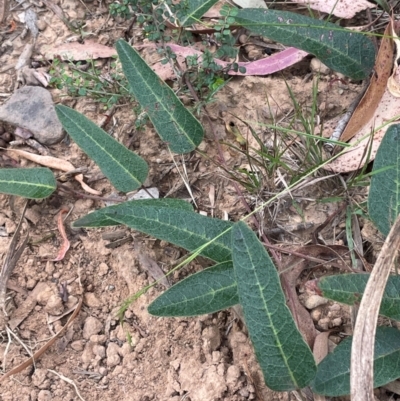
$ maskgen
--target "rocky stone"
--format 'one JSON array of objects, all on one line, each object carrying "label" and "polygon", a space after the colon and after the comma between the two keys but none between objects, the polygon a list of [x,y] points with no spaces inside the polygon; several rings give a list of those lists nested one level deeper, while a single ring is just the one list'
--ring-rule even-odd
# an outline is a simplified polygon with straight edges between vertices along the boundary
[{"label": "rocky stone", "polygon": [[94,354],[102,359],[106,356],[106,354],[105,347],[101,345],[96,344],[93,346],[93,350]]},{"label": "rocky stone", "polygon": [[94,353],[93,350],[94,344],[90,343],[87,343],[81,357],[82,362],[88,364],[92,361],[94,357]]},{"label": "rocky stone", "polygon": [[107,336],[105,335],[93,335],[91,336],[90,337],[90,341],[95,344],[105,344],[106,340],[107,340]]},{"label": "rocky stone", "polygon": [[[36,300],[39,305],[46,305],[49,299],[53,294],[53,292],[51,288],[45,284],[43,282],[43,288],[37,293]],[[40,282],[38,285],[41,284]]]},{"label": "rocky stone", "polygon": [[94,293],[90,292],[84,294],[84,301],[87,306],[91,308],[97,308],[101,306],[101,303]]},{"label": "rocky stone", "polygon": [[106,351],[107,357],[107,366],[112,367],[117,366],[120,362],[120,357],[119,355],[120,349],[117,344],[113,343],[109,343],[107,347],[107,353]]},{"label": "rocky stone", "polygon": [[328,67],[324,64],[318,59],[317,58],[313,58],[310,63],[310,67],[313,72],[322,74],[324,75],[328,75],[330,72],[330,68]]},{"label": "rocky stone", "polygon": [[50,382],[47,378],[47,371],[48,370],[44,369],[37,368],[32,376],[32,384],[40,389],[45,389],[49,388],[50,384]]},{"label": "rocky stone", "polygon": [[311,310],[321,305],[323,305],[329,302],[328,300],[318,295],[311,295],[311,296],[304,300],[304,305],[307,309]]},{"label": "rocky stone", "polygon": [[82,340],[75,340],[77,341],[73,341],[70,346],[71,346],[72,349],[79,352],[80,350],[81,352],[84,348],[84,341]]},{"label": "rocky stone", "polygon": [[52,399],[52,395],[50,391],[46,390],[40,390],[38,394],[38,401],[51,401]]},{"label": "rocky stone", "polygon": [[83,331],[83,338],[86,339],[90,339],[91,335],[99,334],[103,327],[102,323],[96,318],[95,317],[89,316],[86,320],[84,324]]},{"label": "rocky stone", "polygon": [[37,280],[36,280],[32,278],[30,279],[28,279],[26,283],[26,287],[28,290],[32,290],[36,285],[37,284]]},{"label": "rocky stone", "polygon": [[238,381],[241,375],[240,369],[239,367],[235,365],[232,365],[228,367],[226,374],[226,379],[227,385],[231,387],[235,387],[238,383]]},{"label": "rocky stone", "polygon": [[23,128],[30,131],[35,139],[44,145],[51,145],[60,142],[64,136],[62,126],[57,117],[52,99],[50,94],[46,89],[36,86],[26,86],[15,91],[11,98],[0,107],[0,120],[15,126]]},{"label": "rocky stone", "polygon": [[214,326],[209,326],[204,329],[202,334],[204,343],[203,345],[208,351],[209,352],[215,351],[220,345],[221,341],[220,333],[218,327]]},{"label": "rocky stone", "polygon": [[120,357],[124,357],[129,354],[132,350],[132,348],[130,344],[126,342],[121,347],[119,351],[119,354],[122,356]]},{"label": "rocky stone", "polygon": [[55,315],[56,316],[60,315],[64,311],[64,307],[62,301],[62,300],[58,294],[57,295],[53,294],[54,295],[51,295],[47,302],[45,307],[44,310],[51,315]]}]

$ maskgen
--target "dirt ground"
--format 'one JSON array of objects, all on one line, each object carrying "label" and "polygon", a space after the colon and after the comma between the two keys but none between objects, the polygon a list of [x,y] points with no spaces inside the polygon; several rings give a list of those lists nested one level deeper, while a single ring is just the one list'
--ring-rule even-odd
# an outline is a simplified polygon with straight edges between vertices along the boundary
[{"label": "dirt ground", "polygon": [[[31,240],[11,276],[7,309],[11,320],[22,313],[22,321],[15,327],[14,334],[4,333],[0,340],[0,367],[4,373],[21,363],[48,341],[69,319],[62,315],[83,299],[83,307],[64,334],[36,363],[0,384],[0,401],[73,400],[196,401],[297,400],[295,393],[275,393],[266,388],[244,326],[233,310],[194,318],[159,318],[148,315],[147,305],[166,289],[163,285],[156,285],[134,302],[125,313],[123,326],[116,315],[124,300],[154,281],[142,256],[150,257],[167,273],[185,251],[123,227],[87,230],[70,228],[70,222],[106,205],[103,200],[79,199],[58,192],[47,199],[29,202],[24,233],[29,228]],[[247,213],[230,179],[222,168],[214,165],[219,156],[208,121],[202,118],[207,136],[199,148],[207,157],[195,152],[174,159],[149,123],[140,133],[134,130],[135,117],[130,104],[119,105],[104,129],[144,158],[151,168],[145,187],[156,187],[163,196],[192,200],[180,174],[184,164],[198,210],[215,217],[236,220]],[[273,132],[261,126],[272,122],[272,118],[283,120],[293,115],[293,103],[286,88],[288,84],[305,113],[311,109],[313,85],[318,75],[313,72],[308,58],[289,69],[269,77],[236,77],[219,92],[214,103],[208,107],[228,169],[234,172],[248,167],[248,159],[227,144],[237,145],[234,136],[226,131],[226,125],[236,125],[252,140],[247,127],[233,116],[254,122],[255,129],[266,144],[273,142]],[[292,227],[270,237],[272,242],[294,248],[309,242],[313,231],[338,209],[338,203],[318,203],[318,199],[334,196],[338,181],[332,178],[311,185],[275,202],[258,216],[267,231],[277,227]],[[107,3],[60,0],[57,5],[73,20],[85,19],[87,32],[100,43],[112,46],[117,39],[122,37],[130,21],[109,17]],[[343,83],[329,70],[319,78],[317,98],[320,116],[328,120],[339,115],[358,93],[361,87],[353,83]],[[75,167],[86,167],[85,180],[105,197],[118,194],[108,181],[99,177],[99,169],[74,143],[65,140],[49,147],[50,155],[71,161]],[[35,4],[41,26],[35,49],[76,39],[58,17],[42,4]],[[23,206],[23,199],[0,195],[0,254],[4,260]],[[308,308],[319,330],[335,327],[346,333],[351,331],[350,312],[340,304],[328,302]],[[104,113],[99,104],[88,98],[71,99],[61,90],[48,88],[54,100],[73,107],[98,124],[104,120]],[[243,192],[246,200],[252,208],[284,188],[286,175],[265,178],[258,192]],[[57,254],[61,241],[57,226],[57,216],[63,206],[72,211],[65,222],[71,247],[61,262],[48,261]],[[14,36],[9,48],[0,56],[0,65],[14,64],[30,37]],[[0,74],[0,102],[6,101],[15,89],[16,75],[13,68]],[[335,219],[319,235],[327,243],[341,244],[342,221]],[[210,265],[207,260],[198,260],[168,277],[171,284]],[[299,281],[300,300],[305,304],[308,296],[303,287],[308,277]],[[64,183],[79,192],[78,183],[70,180]],[[294,225],[308,223],[307,229],[295,230]],[[24,25],[17,23],[16,32],[21,33]],[[151,58],[151,51],[143,52],[145,59]],[[140,36],[139,27],[129,34]],[[18,8],[11,13],[16,22]],[[332,343],[340,341],[338,335],[332,337]],[[35,165],[21,159],[21,165]],[[287,159],[295,166],[299,160]]]}]

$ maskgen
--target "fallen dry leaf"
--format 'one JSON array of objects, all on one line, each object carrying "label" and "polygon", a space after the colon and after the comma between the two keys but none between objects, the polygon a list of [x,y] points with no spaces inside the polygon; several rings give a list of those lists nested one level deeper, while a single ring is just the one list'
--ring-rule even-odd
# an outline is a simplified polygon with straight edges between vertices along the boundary
[{"label": "fallen dry leaf", "polygon": [[[241,62],[237,63],[239,67],[246,67],[246,73],[236,72],[232,70],[228,71],[228,75],[237,75],[241,76],[252,75],[268,75],[282,70],[298,62],[309,54],[305,52],[294,48],[288,48],[278,53],[276,53],[268,57],[252,62]],[[184,71],[186,68],[185,58],[188,56],[198,55],[200,60],[203,54],[202,51],[169,43],[165,46],[169,46],[174,53],[177,54],[177,60]],[[169,64],[161,64],[161,62],[152,66],[152,68],[163,80],[173,78],[175,75],[172,68]],[[218,59],[213,59],[216,63],[224,68],[230,64],[232,64]]]},{"label": "fallen dry leaf", "polygon": [[292,0],[293,3],[304,4],[312,9],[331,14],[341,18],[348,19],[354,18],[355,14],[368,8],[374,8],[377,6],[365,0],[340,0],[342,1],[334,0]]},{"label": "fallen dry leaf", "polygon": [[60,261],[63,259],[66,253],[69,249],[70,247],[70,243],[66,235],[63,219],[63,214],[69,212],[69,209],[63,208],[62,208],[59,213],[57,226],[60,233],[62,237],[63,241],[57,256],[55,259],[52,259],[53,262]]},{"label": "fallen dry leaf", "polygon": [[[385,90],[379,101],[379,95],[383,88],[379,78],[374,81],[374,88],[367,91],[360,106],[360,112],[356,108],[357,115],[354,123],[354,127],[364,125],[355,134],[350,141],[353,146],[345,150],[341,155],[331,162],[324,166],[325,169],[338,173],[345,173],[359,169],[367,162],[367,155],[370,162],[374,159],[383,137],[390,125],[400,118],[400,103],[397,97],[394,96],[386,85]],[[388,45],[387,41],[381,53],[382,57],[376,67],[382,72],[382,76],[389,78],[388,67],[384,59],[386,57],[390,59],[390,51],[393,45]],[[346,127],[344,134],[350,137],[353,133]],[[391,58],[395,69],[399,68],[396,63],[397,57]],[[363,125],[363,118],[366,122],[371,114],[372,115],[367,123]],[[394,28],[392,24],[389,33]],[[341,136],[340,140],[344,141]],[[387,40],[391,38],[385,38]]]},{"label": "fallen dry leaf", "polygon": [[[45,156],[33,154],[25,151],[14,149],[7,149],[7,152],[23,157],[29,160],[47,167],[68,172],[76,169],[75,167],[68,161],[50,156]],[[74,177],[81,185],[84,190],[94,195],[101,195],[101,192],[94,190],[84,183],[83,178],[83,174],[79,174]]]},{"label": "fallen dry leaf", "polygon": [[[296,288],[298,278],[304,269],[309,266],[309,260],[301,259],[298,255],[293,255],[286,264],[281,275],[283,287],[286,294],[288,307],[290,309],[297,326],[303,337],[310,347],[313,347],[317,333],[315,329],[314,323],[309,313],[306,309],[300,302],[297,295]],[[337,259],[343,268],[343,258],[348,252],[348,248],[343,246],[333,246],[329,247],[321,245],[308,245],[295,250],[296,253],[304,255],[308,257],[324,259],[328,264]]]},{"label": "fallen dry leaf", "polygon": [[156,262],[146,254],[146,253],[138,243],[139,242],[135,241],[134,248],[138,256],[139,262],[142,268],[150,273],[150,274],[154,279],[162,284],[167,288],[171,286],[165,274]]},{"label": "fallen dry leaf", "polygon": [[369,85],[364,95],[360,101],[340,138],[340,141],[345,142],[349,141],[358,131],[364,127],[369,120],[373,117],[378,106],[387,87],[388,79],[390,76],[393,65],[393,58],[394,44],[391,36],[391,24],[388,24],[383,37],[374,67],[375,72],[371,78]]},{"label": "fallen dry leaf", "polygon": [[92,59],[109,58],[118,55],[115,49],[111,47],[100,44],[93,40],[88,39],[84,43],[74,42],[64,43],[57,45],[45,45],[41,47],[39,51],[46,60],[51,60],[55,58],[60,58],[63,60],[72,60],[76,61]]},{"label": "fallen dry leaf", "polygon": [[20,69],[18,76],[18,79],[22,84],[27,85],[40,86],[47,87],[50,81],[51,77],[47,72],[42,69],[36,69],[27,67],[29,66],[25,66]]}]

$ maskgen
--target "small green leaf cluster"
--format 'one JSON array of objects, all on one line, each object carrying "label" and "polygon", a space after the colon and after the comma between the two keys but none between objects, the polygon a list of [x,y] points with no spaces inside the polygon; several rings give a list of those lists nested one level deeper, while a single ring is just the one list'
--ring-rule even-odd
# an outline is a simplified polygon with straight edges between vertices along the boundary
[{"label": "small green leaf cluster", "polygon": [[90,97],[103,104],[103,109],[106,110],[121,101],[123,102],[130,98],[127,80],[121,72],[121,68],[115,60],[110,65],[110,72],[102,75],[94,60],[88,60],[85,62],[78,62],[75,64],[71,62],[65,63],[58,59],[55,59],[49,72],[51,76],[50,85],[59,89],[65,89],[70,96],[77,97]]},{"label": "small green leaf cluster", "polygon": [[214,35],[217,42],[219,42],[219,46],[217,51],[215,57],[222,59],[228,58],[229,59],[236,58],[238,53],[238,49],[234,47],[236,42],[236,38],[232,34],[230,27],[235,24],[235,17],[238,13],[238,9],[225,4],[220,11],[221,16],[224,17],[222,20],[217,23],[214,27],[217,31]]},{"label": "small green leaf cluster", "polygon": [[175,23],[177,18],[187,13],[187,6],[186,1],[177,2],[170,0],[122,0],[122,2],[115,2],[110,5],[110,15],[117,15],[126,18],[136,17],[137,21],[143,28],[144,33],[147,39],[151,41],[158,41],[162,39],[169,42],[170,38],[164,34],[165,28],[166,30],[165,20],[169,20],[171,23]]}]

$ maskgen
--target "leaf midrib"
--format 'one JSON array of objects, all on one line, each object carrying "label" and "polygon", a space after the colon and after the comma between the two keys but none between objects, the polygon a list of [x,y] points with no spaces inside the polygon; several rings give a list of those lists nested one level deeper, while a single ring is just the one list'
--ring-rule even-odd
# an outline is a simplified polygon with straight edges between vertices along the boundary
[{"label": "leaf midrib", "polygon": [[196,19],[193,16],[196,12],[202,8],[208,2],[212,2],[212,0],[207,0],[203,3],[199,3],[199,6],[190,12],[190,13],[186,15],[186,18],[182,21],[182,25],[185,26],[185,23],[190,20],[190,18]]},{"label": "leaf midrib", "polygon": [[[204,293],[203,295],[195,297],[189,298],[185,301],[176,302],[172,304],[171,305],[171,309],[174,307],[178,307],[185,304],[194,302],[203,298],[206,296],[208,297],[211,293],[214,297],[220,293],[225,292],[229,289],[237,287],[236,286],[236,284],[232,284],[228,286],[226,286],[218,290],[214,290],[210,292]],[[192,314],[188,315],[181,315],[184,316],[196,316],[198,315],[197,311]],[[211,304],[211,301],[207,302]],[[163,307],[161,304],[160,308]],[[177,316],[179,315],[175,315],[173,316]]]},{"label": "leaf midrib", "polygon": [[[259,289],[264,306],[265,311],[268,318],[271,323],[270,327],[274,334],[274,337],[277,343],[276,344],[278,348],[282,358],[288,371],[293,383],[299,388],[297,381],[293,375],[292,370],[288,362],[288,360],[282,346],[278,333],[275,329],[275,326],[271,317],[272,316],[269,310],[268,306],[268,302],[266,302],[258,274],[257,273],[257,268],[251,267],[256,277],[257,281],[257,285]],[[256,266],[254,262],[253,254],[250,247],[248,246],[246,241],[244,241],[247,251],[250,256],[251,266]]]},{"label": "leaf midrib", "polygon": [[[162,227],[166,227],[170,228],[173,227],[176,229],[188,234],[190,238],[193,237],[208,241],[213,240],[192,231],[171,225],[172,224],[167,224],[155,218],[139,217],[135,215],[124,213],[124,216],[129,216],[133,218],[144,220],[147,222],[156,222]],[[128,225],[122,218],[118,219],[114,214],[104,213],[104,215],[112,220],[116,221],[120,224]],[[221,242],[215,241],[209,246],[216,244],[219,247],[231,252],[230,248]],[[209,255],[207,257],[218,262],[226,262],[229,260],[223,260],[223,261],[212,259]],[[201,252],[201,255],[204,256],[204,252]],[[173,242],[169,239],[168,240],[169,242]],[[232,228],[229,226],[228,230]],[[193,252],[190,249],[189,252]]]},{"label": "leaf midrib", "polygon": [[54,186],[50,186],[45,184],[39,183],[32,183],[25,181],[19,181],[11,180],[13,181],[8,180],[4,180],[0,179],[0,183],[13,184],[17,184],[36,187],[50,188],[54,188]]},{"label": "leaf midrib", "polygon": [[[281,24],[267,23],[259,22],[255,22],[249,19],[248,17],[238,16],[238,19],[246,20],[252,22],[252,24],[245,24],[249,29],[253,26],[262,27],[273,27],[279,32],[283,32],[287,34],[289,29],[284,29]],[[328,48],[333,50],[336,54],[341,56],[346,59],[351,61],[351,63],[357,66],[361,65],[358,63],[346,53],[341,52],[339,48],[331,46],[329,46],[327,42],[323,42]],[[317,25],[315,26],[308,24],[291,24],[287,27],[296,28],[311,28],[323,30],[325,29],[321,26]],[[320,44],[322,43],[310,36],[307,36],[302,38],[303,41],[308,41],[314,44]],[[326,30],[330,30],[334,31],[343,32],[345,29],[333,28],[327,27]],[[296,35],[296,32],[293,32],[292,35]],[[240,24],[243,25],[243,23]]]},{"label": "leaf midrib", "polygon": [[[106,151],[106,149],[102,147],[99,143],[92,138],[81,125],[73,120],[69,115],[64,113],[64,111],[60,108],[59,108],[63,113],[65,117],[66,117],[74,124],[85,133],[85,137],[94,143],[98,148],[102,149],[105,154],[106,154],[120,167],[138,184],[141,185],[141,183],[135,176],[130,173],[130,171],[125,168],[118,160],[113,157],[113,155]],[[120,145],[117,141],[116,144]]]},{"label": "leaf midrib", "polygon": [[[150,92],[151,92],[156,99],[158,103],[162,108],[167,115],[170,116],[171,120],[169,123],[171,123],[175,122],[179,128],[179,129],[184,135],[192,146],[196,148],[196,145],[186,133],[186,132],[181,125],[173,116],[165,106],[163,100],[158,97],[158,96],[147,83],[143,76],[139,71],[135,74],[139,75],[142,81]],[[128,54],[123,46],[121,46],[126,58],[128,59],[131,66],[131,69],[134,70],[134,66]],[[162,91],[167,90],[168,92],[168,89],[162,86],[161,85]],[[152,119],[152,121],[156,126],[156,124]],[[175,94],[172,95],[176,96]]]}]

